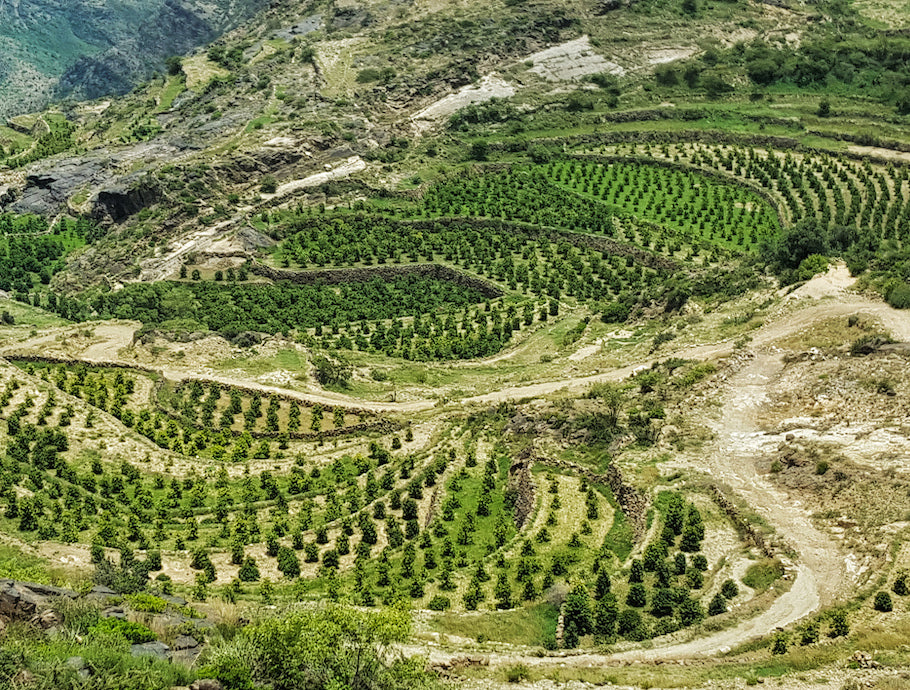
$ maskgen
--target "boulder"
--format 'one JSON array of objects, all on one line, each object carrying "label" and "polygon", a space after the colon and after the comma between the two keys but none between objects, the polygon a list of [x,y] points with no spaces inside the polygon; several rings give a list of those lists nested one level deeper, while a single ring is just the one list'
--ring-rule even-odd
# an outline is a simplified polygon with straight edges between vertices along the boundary
[{"label": "boulder", "polygon": [[111,618],[126,619],[126,614],[124,608],[117,606],[105,608],[102,613],[103,617],[107,618]]},{"label": "boulder", "polygon": [[190,690],[224,690],[223,686],[217,679],[201,679],[196,681],[190,686]]},{"label": "boulder", "polygon": [[132,656],[136,657],[147,656],[163,659],[167,659],[170,648],[159,640],[145,643],[132,645],[131,652]]},{"label": "boulder", "polygon": [[59,597],[76,598],[77,594],[69,590],[35,583],[21,582],[5,579],[0,581],[0,615],[19,620],[28,620],[51,608],[52,600]]},{"label": "boulder", "polygon": [[179,635],[174,641],[172,647],[175,650],[181,650],[194,649],[200,645],[199,641],[193,637],[185,635]]}]

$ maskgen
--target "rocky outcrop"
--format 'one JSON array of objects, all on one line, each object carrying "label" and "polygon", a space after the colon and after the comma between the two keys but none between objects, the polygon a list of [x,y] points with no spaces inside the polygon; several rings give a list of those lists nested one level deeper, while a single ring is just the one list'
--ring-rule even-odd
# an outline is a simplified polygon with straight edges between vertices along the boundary
[{"label": "rocky outcrop", "polygon": [[513,517],[516,527],[520,530],[526,522],[534,508],[535,500],[535,485],[532,478],[531,471],[532,460],[530,447],[515,459],[509,469],[508,489],[514,491],[517,496],[513,510]]},{"label": "rocky outcrop", "polygon": [[6,579],[0,579],[0,617],[7,620],[25,621],[34,623],[45,629],[56,626],[59,622],[52,610],[52,606],[55,600],[61,597],[65,598],[74,599],[78,597],[77,593],[67,589],[34,583],[17,581]]},{"label": "rocky outcrop", "polygon": [[117,169],[129,167],[132,161],[140,161],[147,164],[180,157],[182,149],[163,140],[156,140],[122,148],[115,152],[107,151],[66,158],[53,158],[37,162],[28,167],[24,185],[18,189],[8,188],[5,194],[0,195],[0,211],[7,211],[51,216],[67,209],[69,200],[87,190],[94,193],[91,201],[96,217],[121,220],[136,212],[158,198],[153,178],[135,173],[123,175]]},{"label": "rocky outcrop", "polygon": [[108,218],[115,222],[120,222],[157,202],[160,198],[158,187],[147,177],[125,182],[98,192],[95,201],[94,215],[98,218]]}]

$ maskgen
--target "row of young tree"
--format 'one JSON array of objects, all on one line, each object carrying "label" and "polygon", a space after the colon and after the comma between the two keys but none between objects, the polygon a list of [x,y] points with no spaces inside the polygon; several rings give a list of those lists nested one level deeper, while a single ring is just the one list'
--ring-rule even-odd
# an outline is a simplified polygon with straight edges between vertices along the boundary
[{"label": "row of young tree", "polygon": [[628,143],[597,148],[601,154],[650,157],[728,174],[766,190],[777,202],[786,222],[781,233],[763,243],[761,254],[786,283],[809,277],[818,267],[816,262],[802,270],[800,264],[814,255],[842,255],[854,274],[869,271],[884,296],[894,307],[910,307],[910,284],[907,280],[910,255],[906,229],[910,226],[910,167],[891,163],[874,165],[868,160],[861,161],[815,152],[786,152],[727,144],[676,143],[650,144]]},{"label": "row of young tree", "polygon": [[210,330],[231,335],[246,331],[283,333],[329,323],[368,319],[385,319],[428,313],[479,302],[484,298],[477,290],[412,274],[385,281],[374,279],[367,282],[346,284],[337,287],[300,285],[292,283],[217,283],[208,281],[188,283],[174,281],[149,284],[134,283],[117,292],[101,295],[93,301],[93,307],[103,316],[136,319],[151,327],[173,323],[197,323]]}]

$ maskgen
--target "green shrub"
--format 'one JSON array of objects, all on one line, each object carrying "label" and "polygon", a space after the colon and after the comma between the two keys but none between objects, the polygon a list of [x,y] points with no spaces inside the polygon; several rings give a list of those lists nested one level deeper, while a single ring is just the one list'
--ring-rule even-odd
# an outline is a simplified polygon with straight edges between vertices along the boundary
[{"label": "green shrub", "polygon": [[789,635],[785,632],[780,632],[775,634],[772,643],[771,653],[774,655],[781,655],[786,653],[789,645]]},{"label": "green shrub", "polygon": [[750,566],[742,579],[743,584],[754,589],[759,592],[767,590],[770,585],[784,574],[783,566],[779,561],[771,559],[766,559]]},{"label": "green shrub", "polygon": [[801,630],[800,645],[804,646],[810,645],[818,642],[819,638],[819,626],[818,622],[810,622]]},{"label": "green shrub", "polygon": [[893,609],[893,605],[891,597],[889,593],[885,591],[880,591],[875,594],[873,606],[874,606],[875,610],[882,612],[891,612]]},{"label": "green shrub", "polygon": [[428,602],[428,609],[436,611],[443,611],[448,609],[451,605],[450,599],[445,596],[437,594]]},{"label": "green shrub", "polygon": [[168,603],[159,597],[145,593],[137,593],[132,595],[127,595],[126,599],[135,611],[145,612],[160,613],[166,610]]},{"label": "green shrub", "polygon": [[910,309],[910,285],[906,282],[902,282],[891,288],[886,297],[888,304],[897,309]]},{"label": "green shrub", "polygon": [[383,688],[389,690],[426,688],[434,685],[434,679],[424,669],[422,661],[387,657],[385,650],[406,639],[410,631],[410,616],[402,610],[367,612],[338,605],[330,605],[323,608],[289,613],[243,628],[230,641],[213,646],[208,667],[229,690],[249,690],[249,679],[277,690],[296,690],[300,688]]},{"label": "green shrub", "polygon": [[516,664],[506,668],[505,672],[506,678],[509,683],[517,683],[528,679],[529,675],[529,668],[523,664]]},{"label": "green shrub", "polygon": [[842,610],[832,611],[829,617],[829,625],[828,636],[833,638],[840,637],[846,637],[849,633],[849,625],[846,612]]},{"label": "green shrub", "polygon": [[708,607],[708,616],[715,616],[727,612],[727,605],[726,600],[722,594],[718,593],[712,599]]},{"label": "green shrub", "polygon": [[139,644],[152,641],[156,639],[155,634],[147,627],[138,623],[116,618],[105,618],[100,621],[91,628],[90,632],[104,634],[114,634],[119,636],[134,644]]}]

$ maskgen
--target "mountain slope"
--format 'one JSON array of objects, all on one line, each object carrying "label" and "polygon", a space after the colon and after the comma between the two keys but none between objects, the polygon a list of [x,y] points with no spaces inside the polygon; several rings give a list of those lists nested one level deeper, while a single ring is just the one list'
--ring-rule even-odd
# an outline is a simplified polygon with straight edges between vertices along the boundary
[{"label": "mountain slope", "polygon": [[63,97],[90,98],[127,92],[140,80],[162,69],[165,57],[186,52],[196,46],[212,40],[265,5],[261,0],[222,0],[212,3],[195,0],[123,0],[100,3],[89,0],[1,0],[0,5],[0,118],[44,106],[49,100]]}]

